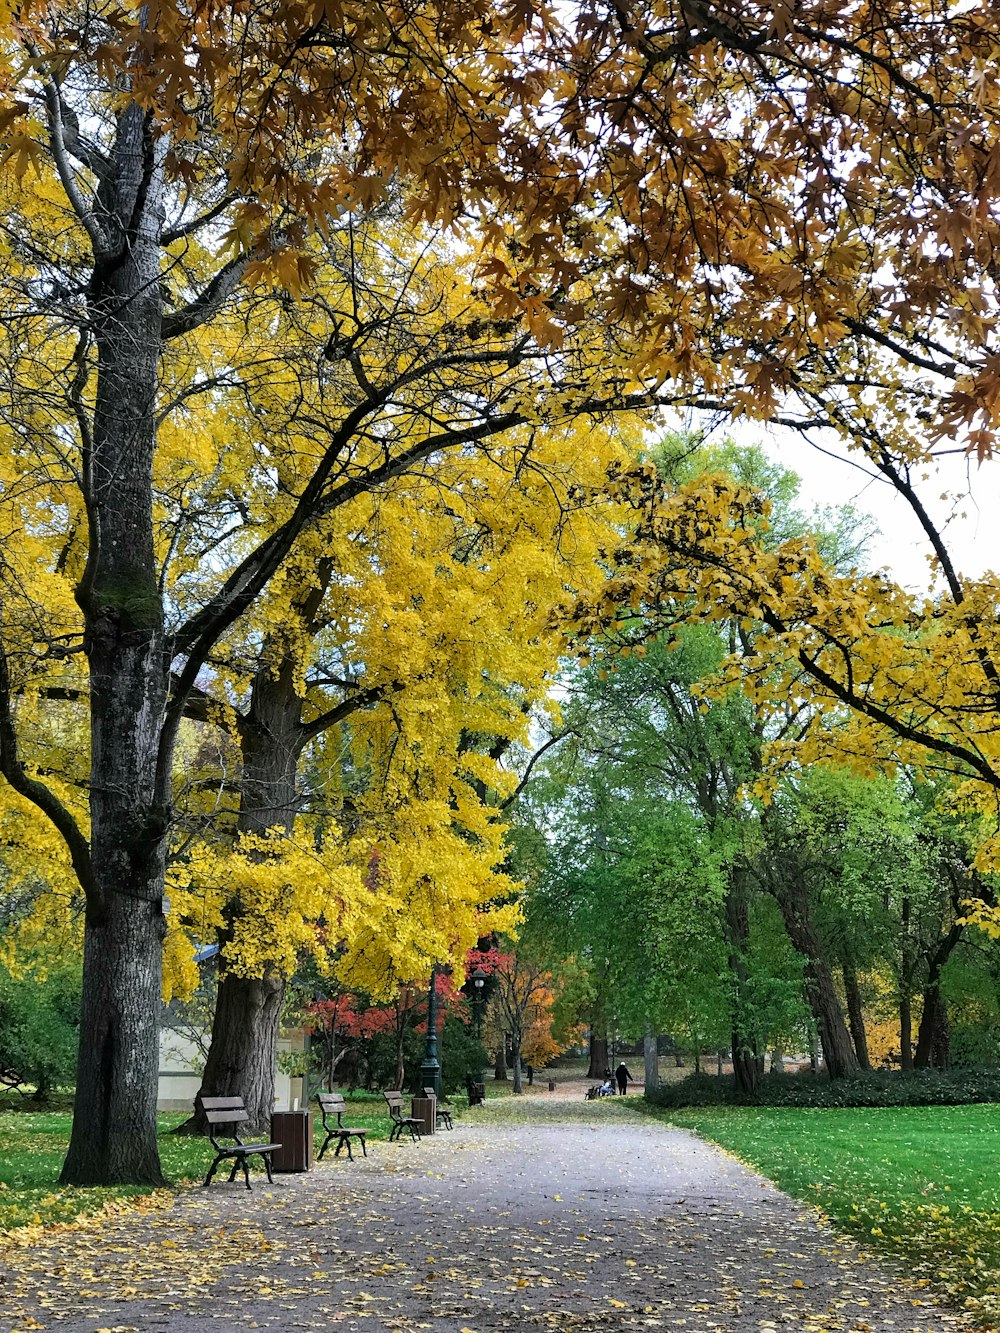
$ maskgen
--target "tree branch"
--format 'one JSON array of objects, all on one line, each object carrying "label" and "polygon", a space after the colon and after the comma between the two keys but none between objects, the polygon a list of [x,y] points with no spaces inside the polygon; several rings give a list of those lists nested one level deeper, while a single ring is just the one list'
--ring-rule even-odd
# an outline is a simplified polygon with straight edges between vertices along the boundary
[{"label": "tree branch", "polygon": [[0,772],[14,791],[36,806],[50,821],[62,837],[69,851],[74,870],[89,905],[98,903],[100,898],[98,886],[94,873],[89,844],[72,814],[45,784],[28,775],[19,757],[12,707],[12,694],[6,653],[0,641]]},{"label": "tree branch", "polygon": [[161,327],[162,338],[165,342],[189,332],[214,318],[241,280],[251,260],[245,255],[240,255],[223,266],[200,293],[189,303],[175,312],[164,316]]},{"label": "tree branch", "polygon": [[502,812],[517,799],[526,787],[534,767],[537,762],[546,752],[571,734],[578,734],[576,727],[570,727],[551,737],[533,753],[525,770],[515,790],[500,804],[499,808]]},{"label": "tree branch", "polygon": [[52,158],[68,201],[90,238],[95,256],[103,255],[106,248],[105,238],[93,208],[88,205],[81,190],[69,157],[62,112],[62,101],[57,86],[50,80],[43,82],[43,94],[46,107],[49,141]]},{"label": "tree branch", "polygon": [[403,682],[396,681],[386,684],[371,687],[333,706],[309,722],[301,724],[300,733],[304,743],[339,723],[356,711],[366,708],[403,689]]}]

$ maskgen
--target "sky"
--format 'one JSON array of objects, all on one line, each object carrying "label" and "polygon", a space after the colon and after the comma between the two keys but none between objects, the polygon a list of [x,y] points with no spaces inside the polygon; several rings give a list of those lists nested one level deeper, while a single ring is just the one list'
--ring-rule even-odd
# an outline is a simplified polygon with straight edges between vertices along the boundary
[{"label": "sky", "polygon": [[[847,460],[863,461],[850,453],[831,435],[828,454],[806,444],[792,431],[757,428],[752,437],[771,457],[800,475],[802,507],[850,504],[873,515],[881,534],[870,550],[871,567],[887,566],[897,581],[916,592],[929,589],[931,578],[927,563],[928,544],[909,506],[885,481]],[[979,464],[959,453],[941,457],[934,469],[920,475],[920,498],[940,529],[943,525],[957,571],[969,578],[979,577],[988,570],[1000,571],[1000,457]],[[940,499],[946,493],[953,498],[947,503]]]}]

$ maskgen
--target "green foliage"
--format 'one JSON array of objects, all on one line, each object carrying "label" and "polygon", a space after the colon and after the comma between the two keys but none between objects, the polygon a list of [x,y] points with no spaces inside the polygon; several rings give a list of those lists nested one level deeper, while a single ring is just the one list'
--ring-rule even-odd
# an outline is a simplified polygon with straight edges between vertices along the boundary
[{"label": "green foliage", "polygon": [[670,1123],[691,1129],[715,1141],[795,1195],[823,1208],[837,1223],[867,1241],[873,1248],[899,1255],[912,1275],[963,1305],[987,1327],[1000,1327],[1000,1298],[995,1279],[1000,1266],[1000,1186],[995,1169],[1000,1138],[1000,1112],[993,1105],[871,1110],[716,1109],[669,1112]]},{"label": "green foliage", "polygon": [[908,1071],[874,1071],[855,1078],[831,1080],[804,1075],[770,1075],[762,1077],[753,1096],[741,1093],[732,1078],[693,1074],[675,1084],[663,1085],[646,1093],[646,1100],[653,1106],[665,1108],[728,1106],[750,1106],[784,1108],[874,1108],[956,1106],[1000,1102],[1000,1071],[991,1069],[973,1070],[927,1070]]},{"label": "green foliage", "polygon": [[52,1090],[71,1085],[75,1075],[80,1003],[80,968],[77,963],[53,968],[41,976],[29,974],[16,978],[0,967],[0,1081],[10,1086],[33,1086],[37,1100],[44,1101]]},{"label": "green foliage", "polygon": [[[439,1039],[438,1055],[441,1066],[441,1089],[444,1094],[453,1094],[465,1091],[467,1074],[473,1073],[478,1081],[480,1074],[491,1062],[484,1046],[475,1036],[473,1030],[458,1017],[450,1013],[446,1017]],[[419,1073],[419,1058],[416,1072]]]}]

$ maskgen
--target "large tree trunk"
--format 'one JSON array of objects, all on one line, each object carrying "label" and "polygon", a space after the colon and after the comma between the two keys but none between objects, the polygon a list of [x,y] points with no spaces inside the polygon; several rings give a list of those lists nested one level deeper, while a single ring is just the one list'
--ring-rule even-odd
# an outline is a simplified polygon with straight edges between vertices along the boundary
[{"label": "large tree trunk", "polygon": [[731,988],[731,1038],[733,1069],[737,1088],[744,1094],[753,1094],[758,1086],[759,1078],[754,1041],[749,1029],[747,988],[748,974],[746,960],[749,938],[749,906],[745,876],[735,868],[730,877],[725,902],[725,916]]},{"label": "large tree trunk", "polygon": [[905,1071],[910,1071],[913,1067],[912,1030],[912,1014],[911,999],[909,994],[904,994],[900,999],[899,1007],[900,1019],[901,1054],[901,1068]]},{"label": "large tree trunk", "polygon": [[515,1032],[512,1039],[512,1058],[511,1062],[513,1077],[513,1084],[512,1089],[515,1094],[522,1094],[522,1069],[521,1046],[521,1037],[519,1033]]},{"label": "large tree trunk", "polygon": [[842,965],[842,970],[851,1036],[860,1068],[867,1070],[871,1068],[864,1022],[863,1008],[856,970],[852,963],[846,962]]},{"label": "large tree trunk", "polygon": [[97,254],[89,295],[89,315],[97,352],[97,376],[91,445],[84,449],[84,486],[88,502],[90,551],[77,596],[85,619],[85,646],[90,672],[92,760],[90,798],[92,875],[85,920],[82,1014],[73,1131],[60,1181],[69,1184],[162,1183],[156,1136],[158,1044],[163,934],[164,848],[168,812],[157,791],[157,761],[168,682],[169,652],[164,640],[162,606],[155,566],[152,520],[152,478],[162,303],[160,277],[163,187],[160,157],[140,108],[131,104],[119,116],[112,172],[100,189],[104,255]]},{"label": "large tree trunk", "polygon": [[508,1077],[506,1061],[506,1040],[505,1036],[501,1035],[496,1052],[494,1068],[494,1077],[495,1081],[508,1081]]},{"label": "large tree trunk", "polygon": [[799,876],[793,874],[776,878],[774,890],[791,943],[805,960],[806,994],[815,1019],[828,1076],[835,1079],[857,1072],[859,1063],[843,1014],[830,969],[812,924],[805,884]]},{"label": "large tree trunk", "polygon": [[[923,992],[923,1008],[918,1033],[914,1063],[917,1068],[950,1066],[950,1028],[948,1022],[946,1005],[940,990],[942,971],[963,932],[963,926],[956,922],[938,942],[927,958],[928,973]],[[959,911],[959,902],[955,901],[955,911]]]},{"label": "large tree trunk", "polygon": [[587,1079],[604,1079],[610,1067],[609,1045],[606,1030],[603,1026],[592,1025],[589,1042],[589,1063],[587,1075]]},{"label": "large tree trunk", "polygon": [[[242,977],[226,970],[225,953],[227,934],[221,936],[220,979],[211,1043],[198,1097],[241,1096],[250,1115],[249,1130],[268,1135],[274,1100],[277,1038],[286,985],[285,979],[270,972],[262,977]],[[262,834],[277,826],[290,832],[295,822],[297,765],[302,743],[301,702],[295,688],[294,664],[286,656],[276,671],[266,645],[262,665],[254,679],[249,710],[241,728],[243,767],[238,831]],[[200,1106],[182,1129],[200,1133],[205,1129]],[[230,910],[238,915],[241,905],[233,903]]]},{"label": "large tree trunk", "polygon": [[945,1000],[941,994],[939,980],[925,989],[923,995],[923,1008],[917,1036],[916,1050],[913,1063],[915,1068],[946,1068],[950,1066],[950,1028]]},{"label": "large tree trunk", "polygon": [[659,1086],[658,1058],[658,1041],[651,1028],[647,1028],[643,1041],[644,1069],[644,1083],[646,1092]]},{"label": "large tree trunk", "polygon": [[269,1133],[270,1120],[274,1107],[274,1086],[276,1045],[285,986],[281,978],[244,978],[228,973],[220,980],[210,1048],[199,1096],[242,1096],[250,1118],[247,1127],[254,1134]]}]

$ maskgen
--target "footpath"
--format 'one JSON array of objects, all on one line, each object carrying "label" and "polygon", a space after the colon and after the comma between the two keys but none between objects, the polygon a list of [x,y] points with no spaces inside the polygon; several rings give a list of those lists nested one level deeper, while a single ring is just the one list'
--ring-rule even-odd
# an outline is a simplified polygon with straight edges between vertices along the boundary
[{"label": "footpath", "polygon": [[116,1216],[3,1253],[0,1275],[0,1333],[45,1329],[71,1333],[202,1333],[206,1330],[336,1328],[344,1333],[494,1333],[498,1330],[577,1330],[662,1329],[832,1333],[920,1333],[964,1326],[962,1319],[910,1284],[898,1269],[842,1241],[816,1214],[695,1137],[607,1105],[527,1098],[515,1108],[495,1102],[420,1144],[372,1144],[368,1160],[325,1159],[310,1174],[255,1178],[252,1195],[240,1184],[184,1188],[167,1209]]}]

